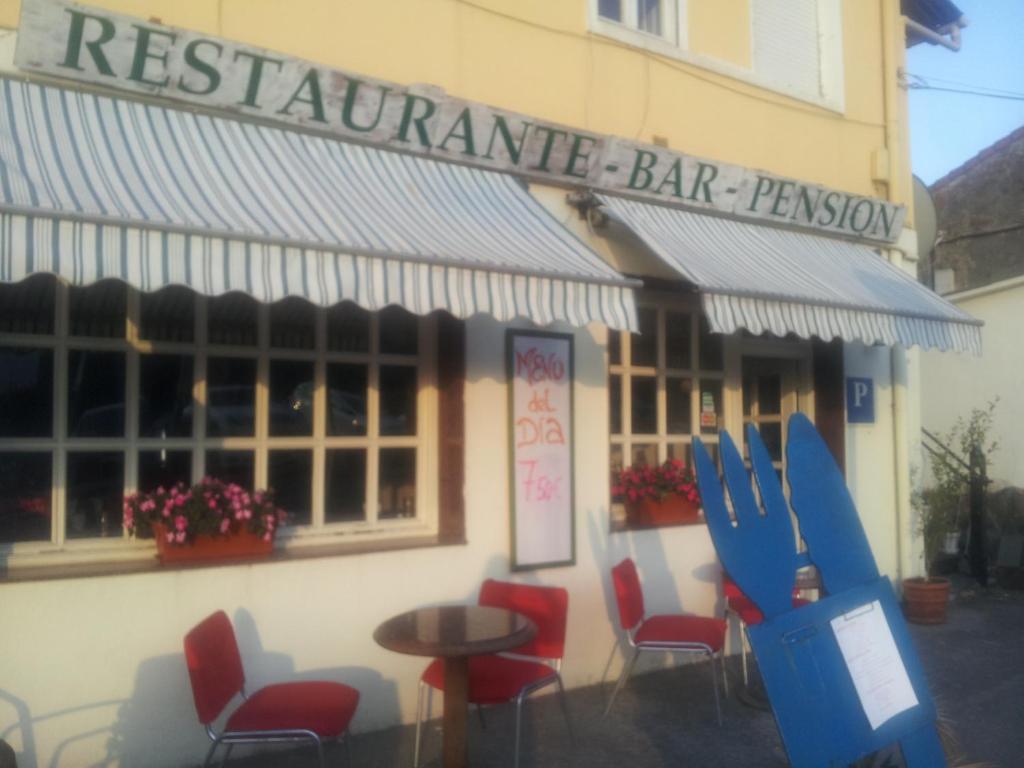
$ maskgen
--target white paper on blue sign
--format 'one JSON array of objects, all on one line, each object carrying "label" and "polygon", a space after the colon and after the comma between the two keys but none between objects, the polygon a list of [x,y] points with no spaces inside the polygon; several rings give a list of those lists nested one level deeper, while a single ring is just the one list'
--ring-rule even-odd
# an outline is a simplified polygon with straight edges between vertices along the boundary
[{"label": "white paper on blue sign", "polygon": [[832,627],[861,703],[872,729],[876,730],[894,716],[917,705],[918,701],[911,684],[880,602],[876,600],[831,620]]}]

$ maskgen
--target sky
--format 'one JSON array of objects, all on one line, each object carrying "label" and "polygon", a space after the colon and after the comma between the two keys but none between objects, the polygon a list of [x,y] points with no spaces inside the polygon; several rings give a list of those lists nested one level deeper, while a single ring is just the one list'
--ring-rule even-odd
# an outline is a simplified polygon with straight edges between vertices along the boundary
[{"label": "sky", "polygon": [[910,89],[909,100],[913,172],[927,184],[932,183],[1002,137],[1024,125],[1024,0],[953,0],[970,22],[962,32],[962,46],[959,52],[926,44],[917,45],[907,50],[907,73],[923,77],[930,85],[970,90],[977,86],[1017,93],[1018,100],[992,98],[922,89]]}]

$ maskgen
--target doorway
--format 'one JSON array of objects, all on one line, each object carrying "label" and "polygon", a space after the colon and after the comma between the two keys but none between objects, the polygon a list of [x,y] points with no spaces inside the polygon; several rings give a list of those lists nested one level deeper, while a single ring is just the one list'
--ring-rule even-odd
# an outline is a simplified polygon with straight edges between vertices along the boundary
[{"label": "doorway", "polygon": [[786,425],[790,416],[801,409],[800,395],[801,385],[801,360],[790,358],[743,356],[742,363],[743,455],[749,467],[749,450],[746,437],[746,428],[749,423],[758,430],[784,489]]}]

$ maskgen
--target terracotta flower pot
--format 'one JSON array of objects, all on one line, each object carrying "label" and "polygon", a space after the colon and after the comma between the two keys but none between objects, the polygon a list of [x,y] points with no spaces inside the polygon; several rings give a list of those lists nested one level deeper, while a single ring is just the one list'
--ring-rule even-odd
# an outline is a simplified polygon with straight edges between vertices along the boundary
[{"label": "terracotta flower pot", "polygon": [[635,528],[645,528],[675,525],[697,524],[701,522],[700,509],[699,503],[676,494],[668,494],[661,500],[646,498],[633,502],[628,502],[626,506],[629,525]]},{"label": "terracotta flower pot", "polygon": [[197,535],[193,542],[183,545],[172,544],[166,540],[167,529],[162,525],[154,522],[153,529],[159,559],[162,563],[213,562],[226,560],[259,558],[269,556],[273,550],[273,540],[266,540],[261,536],[245,530],[225,536]]},{"label": "terracotta flower pot", "polygon": [[936,624],[945,623],[946,619],[950,588],[950,580],[942,577],[916,577],[903,580],[904,612],[908,621],[920,624]]}]

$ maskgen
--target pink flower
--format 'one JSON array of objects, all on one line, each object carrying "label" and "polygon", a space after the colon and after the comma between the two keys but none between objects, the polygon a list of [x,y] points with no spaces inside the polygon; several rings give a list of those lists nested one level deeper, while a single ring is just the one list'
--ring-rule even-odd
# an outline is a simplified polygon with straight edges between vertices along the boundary
[{"label": "pink flower", "polygon": [[272,536],[270,532],[268,532],[263,535],[263,540],[267,542],[272,541]]},{"label": "pink flower", "polygon": [[173,543],[175,539],[175,535],[173,532],[169,531],[165,534],[166,541],[170,543]]},{"label": "pink flower", "polygon": [[221,521],[220,527],[220,531],[222,534],[226,534],[230,528],[230,519],[226,518]]},{"label": "pink flower", "polygon": [[184,543],[186,538],[186,533],[183,531],[178,531],[174,536],[174,540],[178,543]]},{"label": "pink flower", "polygon": [[216,500],[211,498],[208,502],[208,507],[211,509],[216,509],[217,507],[217,502]]},{"label": "pink flower", "polygon": [[175,517],[174,523],[176,531],[183,531],[187,528],[188,522],[186,518],[181,515]]}]

